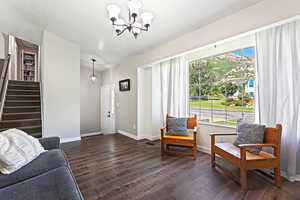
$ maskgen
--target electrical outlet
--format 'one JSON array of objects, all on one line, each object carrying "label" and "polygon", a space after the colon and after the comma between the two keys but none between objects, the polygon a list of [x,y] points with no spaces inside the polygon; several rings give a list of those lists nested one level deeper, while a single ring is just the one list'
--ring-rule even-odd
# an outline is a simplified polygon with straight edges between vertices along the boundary
[{"label": "electrical outlet", "polygon": [[133,129],[135,130],[136,129],[136,125],[134,123],[133,125]]}]

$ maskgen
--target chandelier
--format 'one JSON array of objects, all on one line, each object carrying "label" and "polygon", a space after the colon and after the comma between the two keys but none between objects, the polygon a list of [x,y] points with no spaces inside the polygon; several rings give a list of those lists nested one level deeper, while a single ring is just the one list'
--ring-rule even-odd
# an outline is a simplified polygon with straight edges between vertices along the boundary
[{"label": "chandelier", "polygon": [[[132,33],[135,38],[142,32],[140,31],[148,31],[152,21],[153,17],[152,13],[146,12],[145,12],[140,15],[140,10],[142,6],[141,2],[138,0],[129,0],[128,4],[129,10],[129,18],[127,23],[124,22],[126,21],[120,18],[119,17],[121,10],[119,6],[112,4],[107,6],[109,17],[116,32],[118,36],[122,35],[126,30]],[[141,22],[137,21],[139,16],[141,17]]]}]

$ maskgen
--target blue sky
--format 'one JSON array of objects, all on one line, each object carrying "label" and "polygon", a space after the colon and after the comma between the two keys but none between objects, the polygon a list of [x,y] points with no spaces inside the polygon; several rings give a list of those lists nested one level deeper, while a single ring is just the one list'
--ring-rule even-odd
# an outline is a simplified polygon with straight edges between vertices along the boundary
[{"label": "blue sky", "polygon": [[254,59],[255,55],[254,49],[255,48],[251,47],[246,49],[236,51],[232,53],[239,55],[242,55],[250,57],[253,57]]}]

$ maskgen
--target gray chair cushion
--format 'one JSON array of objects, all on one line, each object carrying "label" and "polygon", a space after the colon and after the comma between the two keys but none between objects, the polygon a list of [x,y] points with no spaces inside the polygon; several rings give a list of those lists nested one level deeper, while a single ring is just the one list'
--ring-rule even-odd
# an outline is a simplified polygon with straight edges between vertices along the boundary
[{"label": "gray chair cushion", "polygon": [[171,135],[186,136],[189,134],[187,130],[187,118],[168,118],[167,121],[167,134]]},{"label": "gray chair cushion", "polygon": [[69,168],[67,167],[60,167],[55,169],[38,176],[37,176],[7,187],[0,190],[0,195],[1,199],[10,200],[84,200],[81,194],[77,184]]},{"label": "gray chair cushion", "polygon": [[[238,136],[234,142],[234,145],[245,144],[262,144],[264,139],[265,126],[263,125],[255,124],[251,124],[240,121],[237,126],[237,134]],[[247,149],[248,151],[252,153],[259,154],[262,148],[255,148],[251,149]]]},{"label": "gray chair cushion", "polygon": [[60,148],[60,138],[58,137],[50,137],[46,138],[40,138],[39,141],[44,148],[45,149],[47,150],[58,149]]},{"label": "gray chair cushion", "polygon": [[2,188],[6,186],[11,185],[16,183],[27,179],[41,174],[53,169],[63,166],[69,166],[68,162],[65,156],[65,153],[60,149],[54,149],[56,150],[51,150],[43,153],[31,162],[12,174],[6,175],[0,173],[0,188]]}]

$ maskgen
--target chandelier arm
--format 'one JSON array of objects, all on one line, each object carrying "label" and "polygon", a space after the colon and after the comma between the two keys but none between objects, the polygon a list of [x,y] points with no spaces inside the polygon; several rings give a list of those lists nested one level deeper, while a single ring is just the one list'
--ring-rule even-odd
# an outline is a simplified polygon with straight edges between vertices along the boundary
[{"label": "chandelier arm", "polygon": [[129,26],[126,24],[116,24],[114,20],[112,23],[113,26],[122,26],[127,28]]},{"label": "chandelier arm", "polygon": [[126,28],[129,26],[126,24],[112,24],[118,26],[122,26]]},{"label": "chandelier arm", "polygon": [[149,29],[145,27],[143,28],[138,27],[134,26],[131,27],[136,28],[142,31],[148,31]]},{"label": "chandelier arm", "polygon": [[127,29],[128,31],[128,26],[126,24],[126,28],[124,28],[121,32],[117,33],[117,36],[119,36],[123,34]]}]

